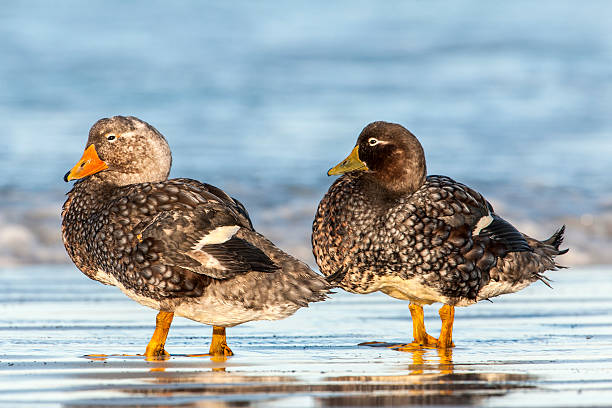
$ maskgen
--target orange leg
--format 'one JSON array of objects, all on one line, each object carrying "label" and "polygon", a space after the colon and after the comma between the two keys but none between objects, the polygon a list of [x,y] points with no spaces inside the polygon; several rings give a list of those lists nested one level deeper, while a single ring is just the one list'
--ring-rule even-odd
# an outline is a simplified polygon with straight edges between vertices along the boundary
[{"label": "orange leg", "polygon": [[156,321],[156,327],[152,337],[146,348],[144,355],[147,357],[155,357],[170,356],[165,350],[164,347],[173,317],[173,313],[161,311],[157,314]]},{"label": "orange leg", "polygon": [[438,340],[432,336],[427,333],[425,328],[424,321],[424,314],[422,306],[414,303],[410,303],[409,307],[412,319],[413,328],[414,344],[421,346],[437,346]]},{"label": "orange leg", "polygon": [[410,303],[409,307],[412,319],[413,331],[413,335],[414,339],[413,342],[406,344],[399,344],[375,342],[362,343],[359,345],[367,345],[380,347],[382,346],[391,348],[400,351],[414,351],[415,349],[419,349],[423,347],[437,347],[438,340],[426,332],[424,321],[424,314],[422,306],[414,303]]},{"label": "orange leg", "polygon": [[437,343],[437,347],[444,349],[454,347],[454,343],[452,341],[452,334],[454,319],[454,306],[446,305],[446,304],[439,310],[439,314],[442,322],[442,326],[439,339]]},{"label": "orange leg", "polygon": [[226,339],[226,332],[225,327],[213,326],[213,333],[209,353],[212,356],[232,356],[233,354],[232,350],[227,346]]}]

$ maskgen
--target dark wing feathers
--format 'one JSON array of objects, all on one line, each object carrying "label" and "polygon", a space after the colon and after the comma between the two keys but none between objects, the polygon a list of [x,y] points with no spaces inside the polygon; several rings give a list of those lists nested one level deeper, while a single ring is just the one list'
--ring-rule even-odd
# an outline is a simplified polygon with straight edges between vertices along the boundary
[{"label": "dark wing feathers", "polygon": [[200,182],[192,179],[179,178],[171,180],[173,182],[179,182],[204,194],[208,200],[212,200],[225,205],[225,209],[239,220],[241,225],[252,230],[253,230],[252,222],[248,213],[243,204],[236,199],[229,196],[229,195],[219,188],[209,184]]},{"label": "dark wing feathers", "polygon": [[231,197],[231,198],[236,205],[237,206],[237,210],[248,222],[250,226],[251,230],[255,231],[254,230],[254,226],[253,228],[252,222],[248,213],[248,212],[245,207],[240,201],[233,197]]},{"label": "dark wing feathers", "polygon": [[[439,240],[430,239],[431,259],[446,259],[446,265],[431,265],[430,269],[439,270],[442,275],[454,277],[452,281],[440,281],[440,289],[446,296],[476,298],[480,289],[490,281],[489,271],[495,266],[497,260],[513,252],[533,252],[526,239],[515,227],[494,213],[491,204],[478,192],[447,177],[441,176],[428,176],[426,186],[419,191],[427,197],[420,201],[430,217],[442,221],[446,226],[431,230],[435,233],[439,231]],[[444,245],[434,244],[434,242],[444,242]]]},{"label": "dark wing feathers", "polygon": [[[539,279],[546,283],[546,278],[542,275],[545,271],[561,268],[554,260],[555,256],[564,254],[568,249],[560,250],[565,227],[561,228],[545,241],[538,241],[523,234],[507,221],[495,214],[492,206],[480,193],[447,177],[439,176],[431,176],[427,178],[429,203],[441,214],[441,218],[451,229],[447,243],[452,244],[461,256],[457,268],[461,270],[475,270],[480,277],[480,283],[475,288],[479,291],[491,281],[508,283],[507,288],[491,286],[485,296],[497,296],[505,290],[515,291],[510,287],[518,282],[525,284]],[[455,283],[442,290],[454,296],[460,291]],[[482,293],[472,291],[460,295],[472,298],[483,295]],[[466,287],[471,286],[469,281]],[[521,289],[519,284],[516,290]]]},{"label": "dark wing feathers", "polygon": [[466,235],[471,235],[481,218],[486,217],[492,217],[492,221],[474,236],[488,243],[484,246],[496,246],[494,252],[499,256],[507,252],[533,251],[524,237],[517,229],[504,219],[495,214],[492,206],[480,193],[465,185],[445,176],[429,176],[428,182],[450,193],[437,203],[445,209],[452,209],[461,208],[463,211],[452,211],[448,217],[451,225],[464,230]]},{"label": "dark wing feathers", "polygon": [[260,249],[243,239],[235,237],[235,233],[241,228],[252,230],[251,222],[243,205],[230,197],[218,188],[189,179],[175,179],[168,182],[179,189],[172,188],[167,189],[178,198],[161,211],[141,222],[140,227],[142,239],[153,239],[156,243],[154,247],[158,248],[160,261],[170,266],[176,266],[218,279],[226,279],[249,271],[274,272],[280,268]]},{"label": "dark wing feathers", "polygon": [[509,252],[533,251],[524,237],[514,226],[495,214],[492,214],[493,221],[487,226],[481,230],[478,236],[482,237],[486,237],[498,244],[501,244]]},{"label": "dark wing feathers", "polygon": [[245,240],[233,237],[231,239],[221,244],[205,245],[201,250],[210,256],[214,257],[222,266],[228,270],[228,275],[233,275],[239,273],[245,273],[250,271],[269,272],[274,272],[280,268],[262,251]]}]

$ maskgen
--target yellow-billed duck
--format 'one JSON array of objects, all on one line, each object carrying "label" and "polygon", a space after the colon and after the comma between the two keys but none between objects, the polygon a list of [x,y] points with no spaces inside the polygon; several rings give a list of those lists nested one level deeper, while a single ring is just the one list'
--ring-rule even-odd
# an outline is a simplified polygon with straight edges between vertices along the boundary
[{"label": "yellow-billed duck", "polygon": [[273,320],[285,318],[309,303],[324,300],[329,286],[323,277],[313,272],[307,265],[282,251],[254,229],[244,205],[218,188],[192,179],[180,178],[168,179],[172,160],[170,148],[162,134],[149,124],[134,117],[117,116],[100,120],[91,128],[83,157],[65,176],[65,181],[78,180],[69,193],[62,212],[62,235],[67,252],[78,268],[90,278],[117,287],[133,300],[159,311],[154,334],[145,351],[147,358],[168,355],[163,348],[174,314],[213,326],[213,336],[210,348],[210,355],[232,355],[226,343],[225,328],[255,320]]},{"label": "yellow-billed duck", "polygon": [[[543,242],[533,239],[522,233],[495,213],[491,205],[480,193],[448,177],[433,175],[427,176],[424,151],[416,137],[401,125],[384,122],[373,122],[363,129],[351,154],[341,163],[329,170],[328,175],[342,175],[332,185],[320,203],[313,223],[312,242],[314,255],[322,273],[342,288],[350,292],[362,294],[380,291],[395,298],[410,301],[414,340],[410,345],[446,348],[453,346],[452,333],[455,306],[465,306],[500,295],[518,291],[539,280],[546,282],[544,271],[559,269],[553,258],[568,251],[559,249],[564,231],[564,226]],[[422,306],[435,302],[443,303],[440,313],[442,328],[438,340],[425,331]]]}]

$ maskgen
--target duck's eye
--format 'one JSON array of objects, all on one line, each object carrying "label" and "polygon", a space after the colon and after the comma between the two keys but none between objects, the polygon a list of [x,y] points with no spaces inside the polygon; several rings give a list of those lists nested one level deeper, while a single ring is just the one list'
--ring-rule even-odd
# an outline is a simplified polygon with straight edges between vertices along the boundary
[{"label": "duck's eye", "polygon": [[381,142],[377,139],[375,138],[371,138],[368,140],[368,144],[371,146],[374,146],[378,144],[379,143]]},{"label": "duck's eye", "polygon": [[109,134],[106,136],[108,141],[112,142],[116,140],[116,135],[114,134]]}]

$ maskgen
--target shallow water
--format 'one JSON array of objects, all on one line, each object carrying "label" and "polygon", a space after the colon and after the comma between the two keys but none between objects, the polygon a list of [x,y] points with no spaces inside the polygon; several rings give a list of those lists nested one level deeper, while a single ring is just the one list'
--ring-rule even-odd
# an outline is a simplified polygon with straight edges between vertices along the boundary
[{"label": "shallow water", "polygon": [[[385,348],[358,347],[359,342],[375,340],[393,343],[410,340],[411,326],[407,304],[380,294],[361,296],[340,291],[326,302],[315,304],[280,322],[254,322],[228,329],[228,343],[236,355],[225,361],[211,361],[209,357],[186,357],[191,353],[207,352],[211,328],[179,317],[172,326],[166,348],[175,355],[166,361],[146,362],[142,357],[118,355],[142,353],[153,331],[155,312],[130,301],[116,289],[89,280],[73,267],[42,266],[33,268],[7,268],[0,271],[0,404],[7,407],[58,406],[174,406],[199,407],[244,406],[254,407],[422,405],[521,406],[609,406],[612,396],[612,274],[610,267],[577,268],[553,273],[553,291],[539,283],[519,293],[457,310],[454,333],[455,348],[447,353],[429,349],[401,352]],[[428,331],[435,335],[440,327],[435,306],[425,308]],[[109,358],[86,358],[92,354],[107,354]]]},{"label": "shallow water", "polygon": [[223,2],[77,1],[33,1],[5,3],[0,11],[0,124],[0,265],[67,262],[59,237],[59,207],[68,188],[61,178],[81,155],[89,127],[99,118],[117,114],[133,114],[151,123],[166,135],[175,155],[172,176],[197,178],[224,188],[247,205],[258,228],[304,259],[309,257],[309,227],[316,205],[331,182],[324,172],[348,154],[360,130],[371,120],[386,120],[404,123],[424,144],[430,173],[449,175],[483,192],[502,214],[526,232],[543,239],[566,222],[571,263],[612,263],[612,159],[612,85],[610,69],[612,62],[612,3],[605,1],[514,1],[483,5],[481,1],[387,2],[314,0],[302,4],[242,1]]}]

